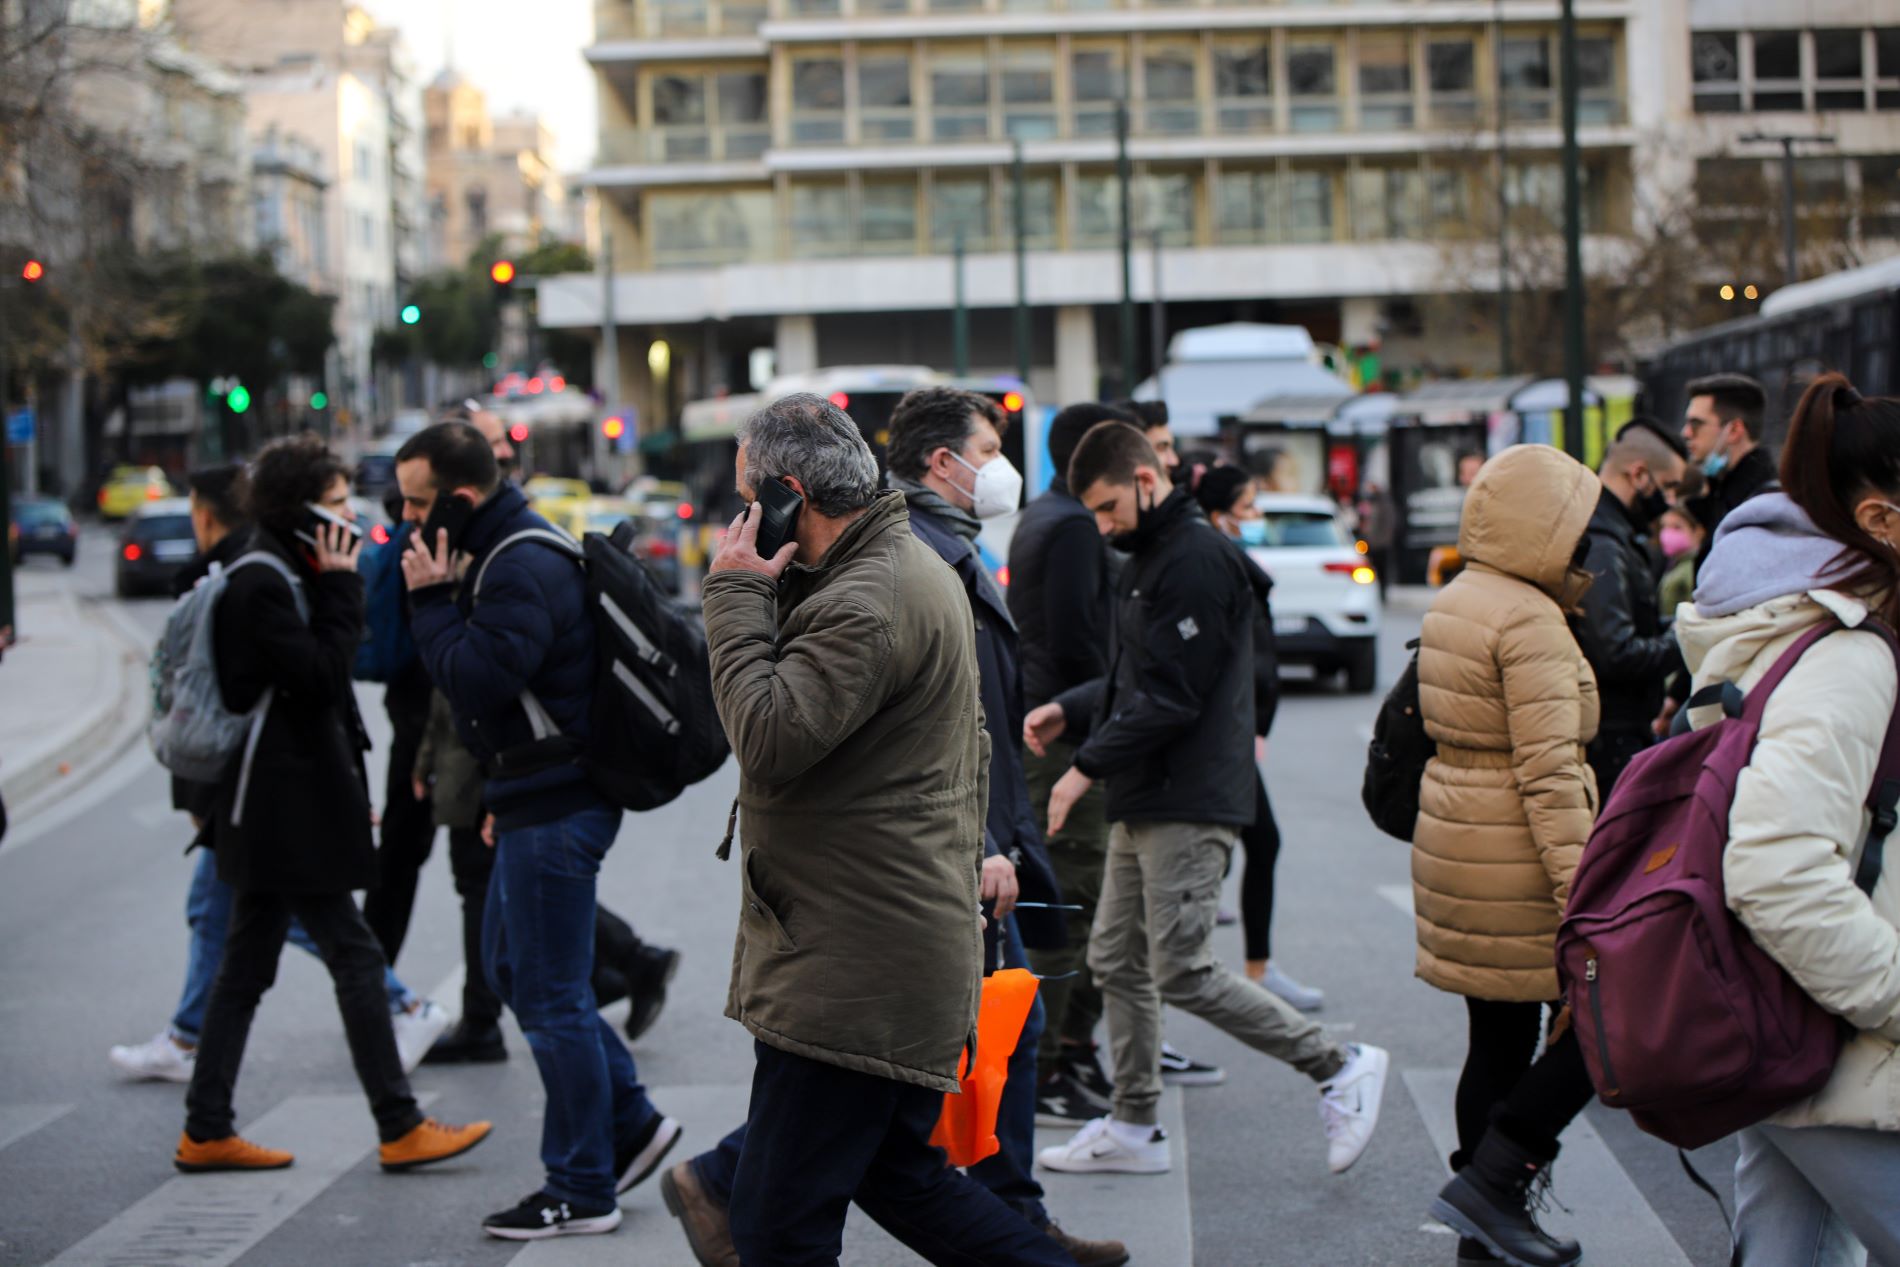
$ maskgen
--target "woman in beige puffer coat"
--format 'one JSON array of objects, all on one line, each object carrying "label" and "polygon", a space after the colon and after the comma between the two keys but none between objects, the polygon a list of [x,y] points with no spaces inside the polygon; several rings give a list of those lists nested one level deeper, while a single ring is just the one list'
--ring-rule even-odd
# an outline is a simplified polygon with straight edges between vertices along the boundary
[{"label": "woman in beige puffer coat", "polygon": [[1553,943],[1577,862],[1594,821],[1597,791],[1583,749],[1598,727],[1597,683],[1566,622],[1590,578],[1576,565],[1579,546],[1600,494],[1600,482],[1588,468],[1548,445],[1519,445],[1486,462],[1466,497],[1458,546],[1466,568],[1437,597],[1424,621],[1418,664],[1422,713],[1437,752],[1425,771],[1414,838],[1413,873],[1420,978],[1468,1000],[1469,1050],[1457,1092],[1458,1172],[1433,1211],[1464,1233],[1460,1261],[1483,1261],[1500,1246],[1524,1261],[1559,1264],[1577,1261],[1577,1246],[1545,1237],[1526,1212],[1528,1182],[1556,1157],[1557,1135],[1593,1093],[1573,1037],[1552,1040],[1544,1059],[1531,1066],[1540,1035],[1542,1005],[1558,998]]}]

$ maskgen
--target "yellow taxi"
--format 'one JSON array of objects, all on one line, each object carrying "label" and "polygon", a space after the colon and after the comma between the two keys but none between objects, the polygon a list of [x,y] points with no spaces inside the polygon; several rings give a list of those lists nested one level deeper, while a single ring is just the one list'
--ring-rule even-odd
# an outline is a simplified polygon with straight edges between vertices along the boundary
[{"label": "yellow taxi", "polygon": [[565,528],[571,520],[578,506],[595,496],[585,480],[542,475],[537,475],[523,483],[523,491],[530,503],[532,509],[550,521]]},{"label": "yellow taxi", "polygon": [[98,491],[97,504],[101,517],[113,520],[125,519],[147,504],[174,496],[170,482],[164,471],[156,466],[145,467],[122,465],[113,467]]}]

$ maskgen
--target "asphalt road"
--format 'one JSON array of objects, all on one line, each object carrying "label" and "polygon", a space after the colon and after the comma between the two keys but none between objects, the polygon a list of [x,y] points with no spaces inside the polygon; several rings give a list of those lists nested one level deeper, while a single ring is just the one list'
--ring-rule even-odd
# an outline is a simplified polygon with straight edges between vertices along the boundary
[{"label": "asphalt road", "polygon": [[[627,1222],[617,1234],[520,1247],[483,1238],[478,1219],[536,1188],[541,1086],[517,1032],[506,1065],[418,1072],[413,1083],[440,1117],[494,1119],[494,1138],[458,1164],[392,1178],[374,1166],[374,1129],[351,1072],[325,973],[291,949],[253,1031],[238,1095],[240,1129],[299,1152],[298,1166],[277,1176],[176,1177],[169,1156],[182,1123],[182,1087],[120,1082],[105,1059],[109,1044],[145,1040],[170,1017],[185,961],[186,824],[170,811],[162,775],[137,748],[58,806],[18,825],[0,856],[0,1263],[387,1264],[691,1264],[681,1239],[650,1188],[626,1197]],[[1290,687],[1265,763],[1283,835],[1275,948],[1289,972],[1329,992],[1323,1019],[1347,1037],[1389,1046],[1395,1069],[1375,1145],[1349,1176],[1329,1177],[1311,1085],[1190,1017],[1171,1014],[1168,1033],[1180,1047],[1228,1068],[1226,1085],[1177,1093],[1176,1175],[1052,1182],[1052,1211],[1080,1234],[1129,1236],[1145,1267],[1451,1263],[1455,1241],[1424,1214],[1443,1173],[1450,1089],[1465,1044],[1461,1004],[1413,980],[1407,848],[1375,833],[1358,805],[1358,780],[1375,700],[1309,684]],[[689,1148],[709,1147],[741,1111],[751,1063],[748,1038],[721,1014],[737,904],[737,875],[713,856],[736,780],[731,767],[662,811],[627,819],[601,878],[600,897],[652,939],[685,951],[668,1010],[634,1051],[655,1099],[686,1123]],[[1678,1170],[1675,1155],[1612,1111],[1592,1107],[1557,1170],[1558,1217],[1599,1264],[1724,1263],[1728,1246],[1718,1213]],[[428,866],[399,973],[453,1008],[460,962],[457,906],[442,848]],[[66,584],[109,604],[108,541],[90,531]],[[847,1241],[847,1264],[914,1262],[860,1221]],[[1383,643],[1388,679],[1419,622],[1416,610],[1392,612]],[[119,616],[155,635],[163,603],[123,603]],[[1718,1145],[1698,1159],[1726,1193],[1733,1150]],[[363,698],[380,746],[387,732],[373,687]],[[1239,966],[1239,930],[1221,929],[1220,950]]]}]

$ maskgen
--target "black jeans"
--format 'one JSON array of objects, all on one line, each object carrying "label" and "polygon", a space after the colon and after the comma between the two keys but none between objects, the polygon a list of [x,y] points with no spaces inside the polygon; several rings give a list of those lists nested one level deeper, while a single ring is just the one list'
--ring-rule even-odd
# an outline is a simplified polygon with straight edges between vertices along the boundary
[{"label": "black jeans", "polygon": [[1536,1152],[1554,1154],[1558,1137],[1595,1095],[1572,1027],[1548,1045],[1542,1057],[1533,1062],[1541,1027],[1541,1005],[1535,1003],[1497,1002],[1468,998],[1469,1048],[1457,1090],[1455,1108],[1459,1145],[1452,1168],[1460,1169],[1494,1122],[1515,1142]]},{"label": "black jeans", "polygon": [[449,829],[449,852],[454,883],[462,908],[462,938],[464,950],[465,975],[461,1017],[466,1024],[485,1025],[496,1023],[501,1015],[502,1005],[483,969],[482,950],[483,920],[488,888],[495,861],[494,850],[485,843],[479,827]]},{"label": "black jeans", "polygon": [[1257,773],[1255,818],[1252,825],[1241,830],[1240,837],[1245,853],[1240,889],[1240,912],[1246,960],[1263,961],[1271,958],[1271,931],[1275,892],[1275,871],[1281,844],[1281,838],[1262,776]]},{"label": "black jeans", "polygon": [[591,982],[596,998],[596,1006],[603,1008],[632,994],[635,985],[629,975],[636,959],[644,948],[644,943],[630,924],[603,906],[597,904],[595,917],[594,960]]},{"label": "black jeans", "polygon": [[234,1090],[251,1024],[261,997],[273,984],[291,921],[295,917],[315,941],[331,976],[357,1076],[368,1098],[383,1143],[402,1137],[423,1120],[401,1067],[392,1027],[381,950],[350,894],[290,895],[238,892],[223,959],[211,996],[186,1099],[186,1132],[199,1141],[222,1139],[235,1133]]},{"label": "black jeans", "polygon": [[1601,732],[1586,748],[1587,760],[1596,776],[1600,806],[1607,805],[1612,790],[1624,771],[1633,759],[1656,741],[1654,735],[1646,729],[1639,731],[1613,730]]},{"label": "black jeans", "polygon": [[942,1093],[794,1055],[755,1042],[756,1063],[748,1121],[735,1159],[736,1137],[693,1162],[703,1173],[733,1166],[727,1175],[709,1176],[709,1187],[730,1191],[729,1218],[733,1240],[746,1267],[837,1267],[848,1204],[854,1201],[874,1220],[925,1260],[940,1267],[1074,1267],[1068,1255],[985,1188],[948,1165],[944,1153],[927,1142],[944,1107]]},{"label": "black jeans", "polygon": [[429,696],[424,692],[419,710],[392,684],[385,699],[393,728],[377,857],[377,885],[365,895],[363,914],[382,947],[387,962],[394,965],[406,936],[414,907],[420,871],[430,855],[436,831],[430,801],[414,796],[413,769],[427,723]]}]

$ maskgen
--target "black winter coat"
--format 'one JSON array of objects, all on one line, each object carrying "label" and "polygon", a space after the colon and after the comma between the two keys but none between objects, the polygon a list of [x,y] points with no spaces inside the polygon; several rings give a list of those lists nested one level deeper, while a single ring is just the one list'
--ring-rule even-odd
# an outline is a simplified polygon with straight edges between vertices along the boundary
[{"label": "black winter coat", "polygon": [[[910,515],[912,533],[951,565],[963,582],[975,620],[977,657],[985,725],[991,736],[988,803],[985,823],[986,853],[1001,852],[1015,862],[1021,900],[1056,905],[1063,899],[1032,809],[1022,763],[1021,744],[1024,710],[1016,626],[998,589],[985,572],[975,547],[941,520],[912,504]],[[1059,910],[1018,910],[1017,924],[1027,947],[1056,950],[1067,945],[1067,914]]]},{"label": "black winter coat", "polygon": [[1008,609],[1020,633],[1024,700],[1032,710],[1067,690],[1099,678],[1106,672],[1114,588],[1109,553],[1092,515],[1058,478],[1022,511],[1010,543]]},{"label": "black winter coat", "polygon": [[370,803],[362,755],[369,745],[355,702],[351,670],[364,625],[364,587],[355,572],[314,573],[301,554],[273,533],[259,528],[251,545],[284,558],[300,579],[311,609],[308,625],[299,615],[291,587],[275,569],[252,565],[232,573],[213,617],[220,692],[228,709],[247,712],[270,687],[274,691],[256,748],[247,764],[241,751],[218,784],[211,834],[221,878],[241,892],[333,894],[372,887],[376,874]]},{"label": "black winter coat", "polygon": [[1581,614],[1571,617],[1572,632],[1596,674],[1602,711],[1599,733],[1646,733],[1662,706],[1667,678],[1683,666],[1676,639],[1661,617],[1657,580],[1642,528],[1621,500],[1605,488],[1586,530],[1584,567],[1594,578],[1582,601]]},{"label": "black winter coat", "polygon": [[1253,672],[1255,732],[1262,739],[1270,733],[1280,697],[1276,636],[1274,632],[1270,598],[1273,582],[1266,572],[1250,557],[1239,543],[1225,537],[1241,560],[1254,596],[1253,617]]},{"label": "black winter coat", "polygon": [[1206,520],[1184,485],[1148,513],[1130,545],[1132,556],[1120,575],[1111,663],[1106,677],[1060,696],[1068,729],[1089,731],[1073,762],[1083,774],[1107,781],[1106,810],[1109,820],[1216,823],[1243,828],[1254,821],[1256,788],[1253,624],[1258,600],[1237,552]]},{"label": "black winter coat", "polygon": [[1688,502],[1688,509],[1698,520],[1706,532],[1697,554],[1696,565],[1698,575],[1713,545],[1717,529],[1730,512],[1747,500],[1778,484],[1778,469],[1774,458],[1764,445],[1751,450],[1720,476],[1712,479],[1706,492]]}]

